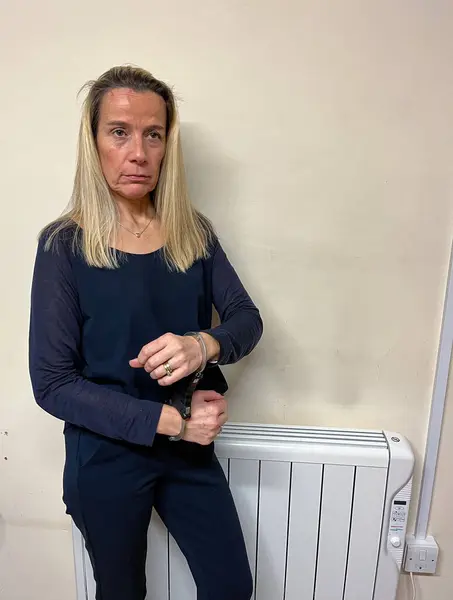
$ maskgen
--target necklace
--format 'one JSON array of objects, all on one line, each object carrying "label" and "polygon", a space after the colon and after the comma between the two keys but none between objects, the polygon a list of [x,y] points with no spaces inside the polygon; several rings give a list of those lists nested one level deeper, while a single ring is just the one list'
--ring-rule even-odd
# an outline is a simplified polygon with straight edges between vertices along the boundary
[{"label": "necklace", "polygon": [[143,230],[138,232],[130,230],[119,221],[118,222],[119,225],[124,229],[139,239],[140,239],[143,234],[146,230],[154,218],[155,217],[152,217],[147,224]]}]

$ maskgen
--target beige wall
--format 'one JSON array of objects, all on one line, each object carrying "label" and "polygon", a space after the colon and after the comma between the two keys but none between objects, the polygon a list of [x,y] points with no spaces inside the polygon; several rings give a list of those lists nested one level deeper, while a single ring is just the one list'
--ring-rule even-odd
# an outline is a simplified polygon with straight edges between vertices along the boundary
[{"label": "beige wall", "polygon": [[[39,411],[32,400],[27,371],[28,298],[37,229],[62,209],[69,195],[73,173],[78,111],[75,95],[80,85],[114,64],[130,62],[144,66],[174,84],[179,95],[190,183],[195,202],[213,218],[231,257],[262,310],[266,331],[262,344],[250,360],[227,372],[232,381],[231,412],[234,420],[387,428],[408,435],[420,460],[423,454],[449,251],[453,229],[453,69],[453,5],[446,1],[378,0],[265,0],[157,1],[80,0],[76,2],[18,0],[4,4],[0,21],[2,142],[0,146],[3,218],[0,271],[1,366],[0,429],[10,433],[0,437],[0,597],[4,600],[70,600],[74,599],[70,533],[60,498],[62,455],[61,424]],[[451,495],[453,415],[451,393],[431,527],[444,551],[440,576],[420,580],[424,600],[450,600],[453,589]],[[404,580],[400,599],[409,599]]]}]

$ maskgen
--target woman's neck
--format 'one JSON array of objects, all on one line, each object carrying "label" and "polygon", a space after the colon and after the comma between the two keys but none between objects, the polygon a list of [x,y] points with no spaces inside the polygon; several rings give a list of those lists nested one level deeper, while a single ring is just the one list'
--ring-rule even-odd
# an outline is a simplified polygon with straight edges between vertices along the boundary
[{"label": "woman's neck", "polygon": [[117,196],[115,199],[118,209],[119,217],[120,222],[131,222],[137,225],[148,221],[155,216],[155,211],[149,196],[148,195],[143,198],[138,200],[131,200]]},{"label": "woman's neck", "polygon": [[159,221],[155,218],[156,214],[152,200],[149,195],[144,198],[136,200],[130,200],[123,198],[115,198],[118,209],[118,217],[119,225],[112,243],[113,247],[121,251],[133,254],[145,254],[156,251],[164,245],[164,241]]}]

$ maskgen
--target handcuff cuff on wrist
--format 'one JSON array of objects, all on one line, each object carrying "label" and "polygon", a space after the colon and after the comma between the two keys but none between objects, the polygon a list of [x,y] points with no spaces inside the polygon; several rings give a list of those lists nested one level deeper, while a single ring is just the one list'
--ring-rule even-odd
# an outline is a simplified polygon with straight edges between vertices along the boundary
[{"label": "handcuff cuff on wrist", "polygon": [[191,415],[191,406],[193,394],[194,393],[199,382],[202,378],[207,362],[207,350],[205,342],[202,336],[199,332],[189,332],[184,335],[196,338],[201,348],[202,354],[202,361],[199,367],[192,376],[187,386],[183,392],[175,393],[170,400],[169,404],[177,409],[182,418],[182,422],[180,432],[175,436],[169,436],[169,441],[180,441],[184,435],[187,421]]}]

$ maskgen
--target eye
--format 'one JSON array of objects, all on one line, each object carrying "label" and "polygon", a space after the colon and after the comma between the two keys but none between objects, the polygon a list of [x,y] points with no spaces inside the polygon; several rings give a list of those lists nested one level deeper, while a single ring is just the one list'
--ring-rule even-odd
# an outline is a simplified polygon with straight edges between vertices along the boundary
[{"label": "eye", "polygon": [[162,139],[162,135],[156,130],[153,130],[148,133],[149,137],[154,140],[157,139],[161,140]]},{"label": "eye", "polygon": [[112,131],[112,132],[115,137],[124,137],[125,133],[126,132],[122,129],[116,129]]}]

